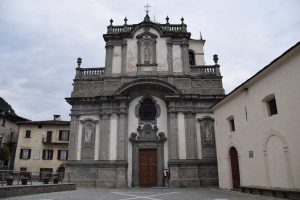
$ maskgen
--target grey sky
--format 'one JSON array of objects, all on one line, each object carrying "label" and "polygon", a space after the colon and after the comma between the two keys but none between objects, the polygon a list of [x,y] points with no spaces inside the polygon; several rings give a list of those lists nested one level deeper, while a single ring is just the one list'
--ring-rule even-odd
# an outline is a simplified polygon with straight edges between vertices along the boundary
[{"label": "grey sky", "polygon": [[201,31],[206,42],[204,51],[207,64],[213,64],[212,57],[216,52],[219,56],[224,87],[227,93],[251,76],[297,42],[300,37],[300,0],[253,0],[249,1],[237,0],[191,0],[187,1],[171,0],[166,1],[154,0],[143,1],[139,0],[120,1],[108,0],[17,0],[0,0],[0,96],[10,103],[18,115],[34,120],[44,120],[52,118],[52,114],[61,114],[63,119],[69,120],[70,107],[63,98],[70,96],[72,89],[72,81],[74,77],[77,57],[83,57],[83,67],[104,67],[105,45],[102,37],[111,17],[114,21],[114,25],[122,25],[124,17],[128,17],[128,24],[141,22],[145,16],[144,5],[148,2],[151,6],[150,17],[161,23],[165,23],[165,19],[168,14],[171,23],[180,23],[180,18],[183,16],[188,27],[188,31],[192,33],[192,38],[199,39],[199,32]]}]

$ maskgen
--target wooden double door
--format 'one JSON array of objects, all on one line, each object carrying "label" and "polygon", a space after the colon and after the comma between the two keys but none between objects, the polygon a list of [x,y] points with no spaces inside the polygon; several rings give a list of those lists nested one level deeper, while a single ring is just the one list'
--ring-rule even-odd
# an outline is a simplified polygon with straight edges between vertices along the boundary
[{"label": "wooden double door", "polygon": [[139,185],[142,186],[146,187],[157,186],[157,149],[140,149],[139,152]]}]

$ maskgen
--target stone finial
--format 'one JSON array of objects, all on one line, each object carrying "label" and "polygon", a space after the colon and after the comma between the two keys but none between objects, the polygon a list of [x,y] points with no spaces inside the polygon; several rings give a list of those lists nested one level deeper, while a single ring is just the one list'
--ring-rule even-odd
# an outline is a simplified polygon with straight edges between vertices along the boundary
[{"label": "stone finial", "polygon": [[112,26],[113,20],[111,17],[110,22],[110,26]]},{"label": "stone finial", "polygon": [[80,58],[77,58],[78,69],[79,68],[80,68],[82,62],[82,58],[78,57]]},{"label": "stone finial", "polygon": [[147,13],[146,16],[144,18],[144,22],[150,22],[151,21],[149,15]]},{"label": "stone finial", "polygon": [[214,56],[213,54],[213,59],[215,63],[216,66],[218,63],[218,55],[216,53]]},{"label": "stone finial", "polygon": [[181,21],[181,23],[184,24],[184,18],[182,16]]},{"label": "stone finial", "polygon": [[166,19],[166,23],[169,23],[169,17],[167,15]]},{"label": "stone finial", "polygon": [[124,22],[126,25],[128,20],[127,17],[124,18]]}]

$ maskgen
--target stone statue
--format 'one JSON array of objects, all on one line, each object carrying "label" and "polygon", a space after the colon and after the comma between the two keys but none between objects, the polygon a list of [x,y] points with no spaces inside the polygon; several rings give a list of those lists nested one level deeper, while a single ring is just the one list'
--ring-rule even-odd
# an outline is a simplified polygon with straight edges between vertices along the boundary
[{"label": "stone statue", "polygon": [[151,49],[151,42],[149,41],[145,41],[144,44],[144,62],[145,64],[149,64],[151,61],[151,55],[152,57],[151,51],[152,47]]}]

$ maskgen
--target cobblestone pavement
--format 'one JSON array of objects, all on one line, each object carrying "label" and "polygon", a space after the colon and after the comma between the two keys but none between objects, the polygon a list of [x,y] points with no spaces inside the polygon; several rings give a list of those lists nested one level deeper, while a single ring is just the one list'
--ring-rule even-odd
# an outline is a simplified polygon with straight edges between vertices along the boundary
[{"label": "cobblestone pavement", "polygon": [[243,193],[236,191],[220,190],[216,188],[140,188],[120,189],[86,188],[80,188],[73,191],[58,192],[41,194],[24,196],[20,197],[16,197],[6,198],[8,200],[260,200],[258,199],[265,200],[283,200],[280,198],[276,198],[257,195]]}]

